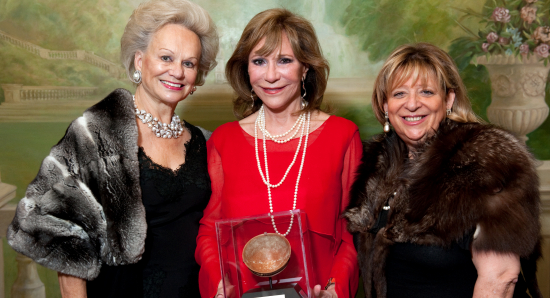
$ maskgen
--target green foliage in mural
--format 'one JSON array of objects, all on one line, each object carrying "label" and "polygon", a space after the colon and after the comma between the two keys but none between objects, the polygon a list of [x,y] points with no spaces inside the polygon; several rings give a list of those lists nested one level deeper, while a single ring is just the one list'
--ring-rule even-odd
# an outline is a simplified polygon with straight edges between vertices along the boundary
[{"label": "green foliage in mural", "polygon": [[486,111],[491,101],[491,86],[488,72],[484,66],[478,65],[479,66],[469,65],[461,71],[461,76],[467,89],[467,94],[472,104],[473,111],[487,122],[488,120]]},{"label": "green foliage in mural", "polygon": [[[537,129],[533,132],[527,135],[529,139],[527,142],[528,147],[531,149],[537,159],[542,160],[550,160],[550,148],[549,144],[550,136],[550,119],[546,118],[548,119]],[[550,98],[548,95],[549,91],[547,87],[547,95],[546,100],[547,104],[550,103]]]},{"label": "green foliage in mural", "polygon": [[416,42],[429,42],[439,46],[445,46],[452,38],[454,28],[456,24],[446,0],[413,0],[409,1],[393,0],[353,0],[346,10],[343,20],[348,34],[359,36],[362,43],[362,49],[368,52],[370,61],[377,61],[385,59],[389,53],[399,45]]},{"label": "green foliage in mural", "polygon": [[358,126],[360,134],[362,140],[366,140],[370,139],[373,135],[379,134],[383,132],[383,128],[376,118],[372,109],[370,105],[362,107],[350,106],[343,107],[338,110],[337,115],[345,118],[354,122]]},{"label": "green foliage in mural", "polygon": [[[544,123],[538,128],[526,136],[530,139],[527,142],[528,147],[531,148],[537,159],[544,160],[550,160],[550,148],[549,144],[550,138],[550,117],[548,117]],[[547,82],[545,90],[545,98],[546,104],[550,106],[550,84]],[[550,3],[549,0],[546,4]]]},{"label": "green foliage in mural", "polygon": [[0,28],[8,33],[33,42],[42,47],[52,50],[83,50],[92,51],[101,56],[114,62],[119,62],[119,41],[132,8],[126,1],[85,0],[71,1],[69,6],[66,1],[50,0],[2,0],[0,4]]}]

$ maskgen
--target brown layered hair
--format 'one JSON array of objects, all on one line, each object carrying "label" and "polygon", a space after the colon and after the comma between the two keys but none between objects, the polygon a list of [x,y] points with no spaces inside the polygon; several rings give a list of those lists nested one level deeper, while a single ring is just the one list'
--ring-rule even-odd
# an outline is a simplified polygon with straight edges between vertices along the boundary
[{"label": "brown layered hair", "polygon": [[270,9],[259,13],[253,17],[244,30],[234,52],[226,65],[225,71],[227,80],[235,91],[237,96],[234,100],[234,114],[239,119],[245,118],[258,110],[262,104],[261,100],[252,100],[251,86],[248,71],[249,55],[258,43],[265,38],[265,44],[256,52],[260,55],[269,55],[282,46],[283,31],[286,34],[296,59],[305,65],[308,69],[304,83],[306,95],[304,99],[309,103],[302,111],[303,112],[320,109],[329,76],[329,65],[323,55],[314,29],[309,21],[285,9]]},{"label": "brown layered hair", "polygon": [[456,65],[450,56],[445,52],[432,44],[424,43],[411,44],[403,45],[394,50],[390,55],[382,67],[376,79],[372,99],[372,108],[376,117],[382,125],[385,121],[383,104],[387,102],[388,94],[396,87],[401,85],[410,79],[414,82],[420,80],[425,85],[430,77],[437,83],[439,88],[445,95],[445,101],[450,91],[454,91],[455,97],[451,112],[447,117],[455,121],[464,123],[469,122],[483,122],[473,111],[469,100],[466,94],[466,89],[461,79]]}]

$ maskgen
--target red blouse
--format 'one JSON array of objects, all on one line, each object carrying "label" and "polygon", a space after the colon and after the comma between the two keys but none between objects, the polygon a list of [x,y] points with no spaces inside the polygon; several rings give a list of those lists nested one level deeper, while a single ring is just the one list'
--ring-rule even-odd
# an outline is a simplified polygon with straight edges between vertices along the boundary
[{"label": "red blouse", "polygon": [[[331,115],[318,129],[310,133],[299,189],[296,208],[306,212],[311,236],[311,256],[314,272],[314,283],[324,286],[330,276],[336,278],[336,290],[339,298],[354,297],[358,284],[358,271],[357,256],[351,235],[346,229],[346,221],[339,216],[349,203],[349,190],[353,182],[356,169],[361,159],[362,147],[357,126],[349,120]],[[201,267],[199,277],[201,296],[211,298],[215,296],[221,276],[216,239],[215,220],[263,214],[269,213],[267,189],[259,173],[255,156],[254,137],[245,132],[236,121],[222,125],[216,129],[207,143],[208,153],[208,169],[212,184],[212,195],[200,224],[195,257]],[[283,176],[294,155],[298,142],[298,138],[283,144],[278,144],[272,141],[267,142],[270,183],[278,183]],[[301,149],[295,164],[282,185],[272,189],[273,206],[274,212],[291,210],[294,197],[294,189],[302,154]],[[258,148],[262,166],[264,166],[262,140],[258,140]],[[287,226],[277,225],[281,233],[286,232]]]}]

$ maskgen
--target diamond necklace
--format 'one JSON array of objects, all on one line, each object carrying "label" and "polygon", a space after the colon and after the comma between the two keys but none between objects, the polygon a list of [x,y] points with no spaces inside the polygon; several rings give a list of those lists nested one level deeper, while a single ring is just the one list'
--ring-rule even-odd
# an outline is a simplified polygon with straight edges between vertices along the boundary
[{"label": "diamond necklace", "polygon": [[183,131],[183,126],[181,121],[178,115],[174,114],[171,121],[170,125],[163,123],[149,113],[144,110],[139,110],[135,102],[135,97],[133,94],[133,100],[135,111],[136,117],[140,119],[144,124],[147,123],[147,125],[153,132],[157,137],[162,138],[177,138],[182,135]]},{"label": "diamond necklace", "polygon": [[[277,184],[271,184],[269,176],[266,145],[267,136],[263,135],[263,144],[265,168],[266,174],[263,173],[258,151],[258,135],[257,131],[259,126],[262,133],[265,129],[265,113],[260,113],[256,119],[254,127],[255,141],[255,152],[258,169],[264,183],[267,187],[270,211],[269,215],[270,215],[272,224],[276,233],[283,236],[287,236],[291,230],[293,222],[293,215],[292,211],[296,209],[296,205],[297,199],[299,182],[300,180],[304,163],[309,134],[310,122],[310,112],[308,112],[306,118],[305,116],[306,121],[301,121],[301,122],[297,129],[301,131],[299,143],[292,162],[286,171],[281,181]],[[294,164],[302,143],[302,138],[304,135],[304,129],[306,134],[301,163],[295,185],[294,194],[293,207],[290,211],[291,215],[291,219],[290,224],[286,233],[282,234],[277,229],[273,214],[273,206],[272,201],[271,188],[275,188],[281,185],[284,181],[289,171]],[[263,131],[260,123],[264,124]],[[263,105],[261,109],[263,112]]]}]

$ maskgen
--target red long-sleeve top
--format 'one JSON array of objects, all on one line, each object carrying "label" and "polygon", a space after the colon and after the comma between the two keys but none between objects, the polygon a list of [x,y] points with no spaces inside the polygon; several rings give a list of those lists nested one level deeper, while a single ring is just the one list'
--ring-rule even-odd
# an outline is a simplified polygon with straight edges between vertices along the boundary
[{"label": "red long-sleeve top", "polygon": [[[346,229],[346,221],[339,216],[349,203],[349,191],[362,154],[362,147],[357,126],[350,121],[336,116],[330,116],[319,128],[310,133],[307,150],[298,191],[297,208],[306,212],[310,233],[313,284],[325,285],[330,276],[335,278],[338,298],[354,297],[358,284],[358,271],[357,256],[351,235]],[[212,184],[212,195],[200,224],[195,257],[200,266],[199,283],[202,297],[211,298],[215,296],[221,277],[215,227],[215,220],[265,214],[269,212],[267,188],[263,182],[258,170],[254,146],[254,137],[245,132],[236,121],[222,125],[216,129],[207,143],[208,153],[208,169]],[[298,144],[298,138],[283,144],[278,144],[272,141],[267,141],[267,152],[271,182],[276,184],[282,178],[294,155]],[[294,197],[294,190],[302,153],[300,149],[299,157],[282,185],[272,189],[273,206],[274,212],[291,210]],[[263,165],[263,157],[262,140],[258,140],[259,155]],[[288,225],[277,226],[281,234],[285,232]]]}]

